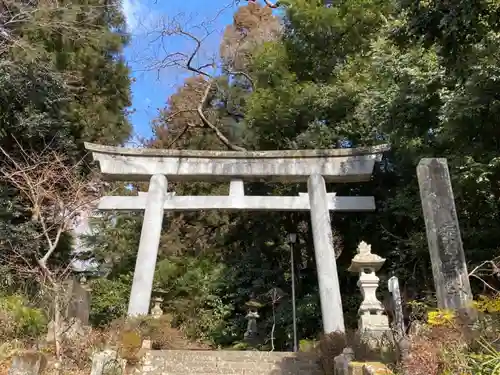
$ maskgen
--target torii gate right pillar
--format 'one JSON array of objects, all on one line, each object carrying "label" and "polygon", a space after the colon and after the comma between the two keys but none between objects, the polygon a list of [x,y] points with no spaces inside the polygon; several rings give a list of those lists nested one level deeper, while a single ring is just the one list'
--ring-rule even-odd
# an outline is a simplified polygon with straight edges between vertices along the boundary
[{"label": "torii gate right pillar", "polygon": [[318,174],[314,174],[309,177],[307,186],[309,197],[312,229],[319,288],[323,325],[324,332],[328,333],[345,331],[344,320],[342,312],[342,303],[334,248],[329,209],[328,208],[327,192],[324,178]]}]

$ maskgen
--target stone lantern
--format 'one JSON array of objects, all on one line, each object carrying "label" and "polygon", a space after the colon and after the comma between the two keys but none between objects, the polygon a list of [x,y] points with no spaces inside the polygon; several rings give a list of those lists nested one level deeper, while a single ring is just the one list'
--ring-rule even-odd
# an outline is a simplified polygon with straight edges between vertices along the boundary
[{"label": "stone lantern", "polygon": [[160,318],[163,315],[163,311],[161,307],[161,303],[163,302],[163,298],[159,297],[154,297],[153,300],[154,305],[152,309],[151,310],[151,316],[156,319]]},{"label": "stone lantern", "polygon": [[377,298],[376,293],[379,283],[379,279],[374,272],[378,272],[385,262],[385,259],[375,254],[371,254],[371,246],[363,241],[358,245],[357,253],[352,260],[351,264],[348,271],[359,274],[359,280],[357,284],[361,291],[363,297],[363,301],[358,311],[359,316],[358,329],[361,333],[367,333],[371,336],[379,337],[390,330],[388,318],[383,305]]},{"label": "stone lantern", "polygon": [[258,335],[257,320],[260,316],[258,313],[258,309],[262,307],[262,304],[252,298],[251,300],[246,303],[245,306],[247,309],[247,313],[246,318],[248,321],[247,325],[247,329],[244,335],[244,340],[249,343],[254,344],[258,341]]},{"label": "stone lantern", "polygon": [[89,292],[91,292],[91,288],[89,283],[84,273],[79,279],[79,282],[83,289]]}]

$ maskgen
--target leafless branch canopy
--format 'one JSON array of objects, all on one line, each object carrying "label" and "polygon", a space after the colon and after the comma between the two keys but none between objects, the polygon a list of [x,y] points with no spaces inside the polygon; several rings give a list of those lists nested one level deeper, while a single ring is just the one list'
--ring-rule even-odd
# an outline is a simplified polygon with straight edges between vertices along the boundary
[{"label": "leafless branch canopy", "polygon": [[43,253],[35,256],[36,261],[46,277],[52,278],[54,276],[47,266],[48,261],[56,249],[64,232],[72,229],[76,221],[82,212],[89,209],[95,202],[100,189],[100,184],[97,179],[90,177],[85,177],[82,173],[83,160],[72,165],[66,156],[48,149],[39,153],[26,151],[18,144],[20,150],[19,157],[14,157],[0,146],[0,155],[3,161],[0,171],[0,180],[17,189],[21,195],[26,201],[32,216],[32,220],[40,225],[41,231],[37,237],[44,239],[45,245]]},{"label": "leafless branch canopy", "polygon": [[[195,31],[187,30],[178,23],[164,24],[161,34],[159,38],[170,36],[181,36],[191,43],[193,47],[189,53],[179,52],[166,52],[164,58],[150,64],[148,69],[159,71],[166,68],[177,67],[184,69],[195,74],[197,78],[192,85],[193,89],[199,93],[197,102],[190,103],[189,107],[179,109],[169,114],[166,120],[172,120],[181,115],[192,113],[197,114],[197,120],[190,120],[188,114],[186,123],[178,134],[171,142],[168,147],[172,147],[179,139],[188,133],[190,128],[207,128],[214,133],[217,137],[228,149],[236,151],[244,151],[245,148],[235,145],[223,133],[219,128],[217,123],[217,119],[212,116],[207,115],[205,111],[209,105],[210,94],[215,90],[222,91],[218,85],[215,74],[217,67],[216,57],[212,57],[201,63],[197,63],[203,43],[212,33],[205,25],[198,26],[197,29],[202,31],[203,36],[198,36]],[[243,72],[234,74],[239,74],[245,76],[251,81],[250,76]]]}]

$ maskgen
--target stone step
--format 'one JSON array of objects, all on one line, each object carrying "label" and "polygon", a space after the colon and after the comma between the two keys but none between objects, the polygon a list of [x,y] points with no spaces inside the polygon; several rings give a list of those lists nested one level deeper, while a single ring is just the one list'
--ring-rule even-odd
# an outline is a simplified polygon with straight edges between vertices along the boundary
[{"label": "stone step", "polygon": [[278,364],[269,366],[265,366],[258,364],[247,364],[227,365],[225,364],[209,365],[201,363],[185,363],[183,364],[164,364],[161,366],[164,371],[169,372],[175,372],[179,369],[188,369],[194,373],[201,373],[213,371],[217,371],[220,373],[233,373],[236,371],[242,372],[255,371],[274,371],[290,369],[301,372],[313,372],[319,368],[310,366],[306,367],[300,366],[280,365]]},{"label": "stone step", "polygon": [[204,375],[233,375],[237,374],[248,375],[323,375],[317,357],[311,354],[303,353],[279,352],[237,351],[217,351],[195,350],[190,351],[176,350],[166,350],[162,351],[150,350],[145,352],[141,367],[136,374],[147,375],[185,375],[189,374]]}]

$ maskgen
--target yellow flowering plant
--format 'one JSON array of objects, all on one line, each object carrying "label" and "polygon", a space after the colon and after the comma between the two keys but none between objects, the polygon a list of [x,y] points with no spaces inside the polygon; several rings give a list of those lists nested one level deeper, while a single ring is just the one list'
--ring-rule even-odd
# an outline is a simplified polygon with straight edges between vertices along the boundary
[{"label": "yellow flowering plant", "polygon": [[473,306],[477,311],[485,313],[496,313],[500,312],[500,298],[491,298],[486,296],[481,295],[477,299],[473,301]]},{"label": "yellow flowering plant", "polygon": [[450,310],[442,309],[434,311],[432,311],[428,312],[427,320],[427,324],[431,325],[432,326],[450,326],[454,323],[453,322],[456,317],[454,312]]}]

